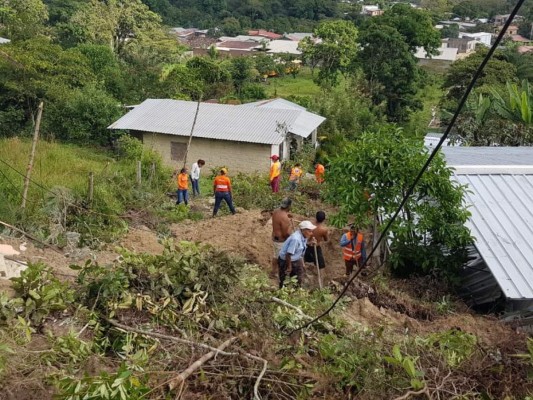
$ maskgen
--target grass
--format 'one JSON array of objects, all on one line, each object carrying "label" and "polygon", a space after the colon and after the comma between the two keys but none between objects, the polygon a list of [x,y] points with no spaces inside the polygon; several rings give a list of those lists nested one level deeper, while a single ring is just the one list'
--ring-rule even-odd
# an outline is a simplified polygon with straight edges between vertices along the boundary
[{"label": "grass", "polygon": [[[315,96],[320,93],[320,88],[314,81],[309,68],[303,67],[295,79],[291,75],[275,78],[269,78],[267,82],[266,89],[267,95],[270,97],[306,96]],[[319,71],[314,71],[316,75]]]}]

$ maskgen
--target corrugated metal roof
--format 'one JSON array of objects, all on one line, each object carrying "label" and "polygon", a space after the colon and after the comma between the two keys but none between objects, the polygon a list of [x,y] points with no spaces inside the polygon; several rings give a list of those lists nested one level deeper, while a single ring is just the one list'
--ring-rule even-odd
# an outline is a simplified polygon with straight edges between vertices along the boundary
[{"label": "corrugated metal roof", "polygon": [[326,118],[307,111],[304,107],[284,99],[279,98],[277,99],[248,103],[242,106],[247,107],[268,108],[279,109],[285,109],[300,110],[301,112],[296,120],[289,130],[292,133],[302,137],[306,138],[326,120]]},{"label": "corrugated metal roof", "polygon": [[[302,112],[294,110],[253,107],[245,107],[232,105],[201,103],[194,133],[194,137],[255,143],[270,144],[280,144],[283,140],[283,132],[279,132],[278,124],[285,123],[288,127],[292,127]],[[148,99],[107,128],[161,133],[189,137],[197,106],[197,102],[163,99]]]},{"label": "corrugated metal roof", "polygon": [[526,165],[533,166],[533,147],[522,147],[442,147],[441,151],[444,153],[448,165],[453,166],[476,165],[490,165],[494,166],[511,165]]},{"label": "corrugated metal roof", "polygon": [[476,240],[476,246],[506,297],[510,299],[533,299],[533,174],[520,174],[517,170],[512,174],[455,174],[457,181],[468,186],[470,192],[466,196],[466,200],[469,205],[472,216],[467,224]]}]

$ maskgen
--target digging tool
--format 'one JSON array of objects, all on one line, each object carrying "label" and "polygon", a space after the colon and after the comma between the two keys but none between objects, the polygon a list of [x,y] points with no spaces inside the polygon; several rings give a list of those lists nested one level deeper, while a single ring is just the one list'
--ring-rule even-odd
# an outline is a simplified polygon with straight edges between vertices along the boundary
[{"label": "digging tool", "polygon": [[318,260],[317,246],[315,243],[314,249],[315,263],[317,270],[319,286],[320,289],[324,288],[323,287],[322,280],[321,278],[319,265]]}]

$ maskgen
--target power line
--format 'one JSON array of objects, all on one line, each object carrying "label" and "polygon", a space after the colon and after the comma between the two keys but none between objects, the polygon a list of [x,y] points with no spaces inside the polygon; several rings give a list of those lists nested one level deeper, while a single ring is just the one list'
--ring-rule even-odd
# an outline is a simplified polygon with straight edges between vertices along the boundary
[{"label": "power line", "polygon": [[504,37],[506,32],[525,0],[519,0],[515,6],[497,37],[494,43],[478,68],[466,90],[446,130],[426,162],[418,174],[402,200],[396,211],[383,230],[378,240],[365,261],[347,283],[330,307],[312,320],[291,331],[289,335],[313,324],[330,313],[344,296],[350,286],[371,258],[387,234],[390,228],[400,213],[416,186],[447,138],[468,98],[483,70]]}]

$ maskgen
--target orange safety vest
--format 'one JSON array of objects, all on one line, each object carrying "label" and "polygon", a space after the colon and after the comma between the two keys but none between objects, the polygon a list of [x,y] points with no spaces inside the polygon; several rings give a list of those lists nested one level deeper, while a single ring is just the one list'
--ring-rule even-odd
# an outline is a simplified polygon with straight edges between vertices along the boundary
[{"label": "orange safety vest", "polygon": [[215,191],[218,192],[227,192],[231,191],[231,182],[229,177],[222,175],[218,175],[214,180]]},{"label": "orange safety vest", "polygon": [[177,182],[178,184],[178,189],[184,190],[188,189],[188,175],[185,173],[180,173],[178,176]]},{"label": "orange safety vest", "polygon": [[349,261],[354,259],[358,261],[361,257],[361,251],[363,240],[363,234],[358,232],[355,247],[352,247],[353,243],[352,241],[353,237],[351,232],[347,232],[347,239],[351,241],[343,249],[343,256],[344,260]]},{"label": "orange safety vest", "polygon": [[324,181],[324,175],[325,169],[323,165],[319,164],[318,164],[315,170],[315,174],[316,180],[318,183],[323,183]]},{"label": "orange safety vest", "polygon": [[277,177],[281,174],[281,164],[279,161],[275,161],[271,166],[270,171],[270,175],[269,177],[270,181]]},{"label": "orange safety vest", "polygon": [[295,167],[294,166],[291,170],[291,172],[289,180],[292,181],[298,181],[301,176],[303,172],[302,169]]}]

